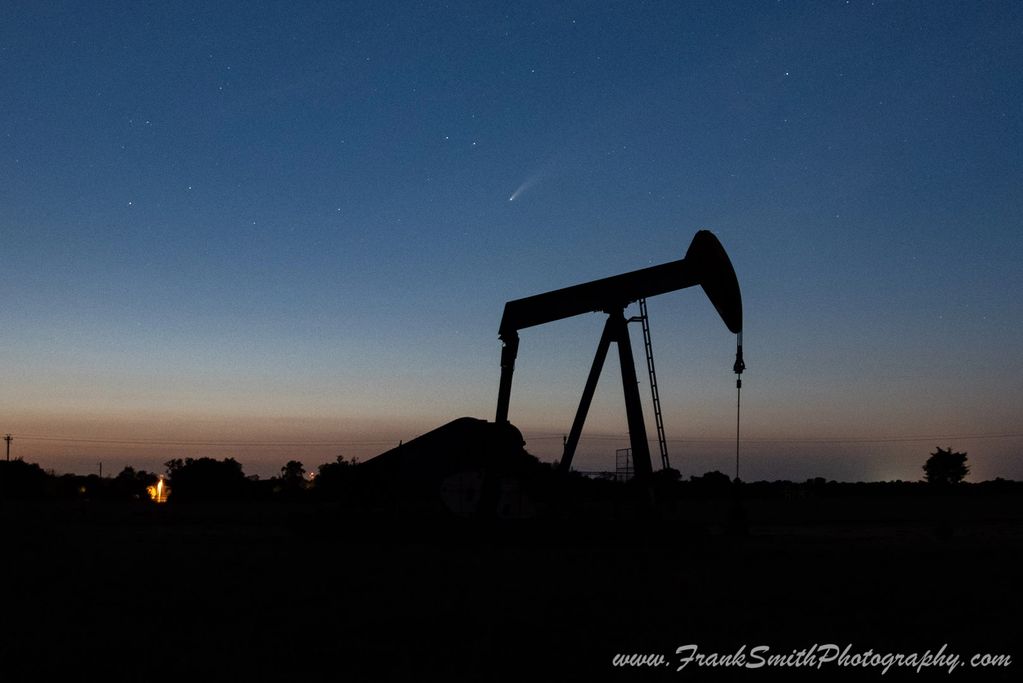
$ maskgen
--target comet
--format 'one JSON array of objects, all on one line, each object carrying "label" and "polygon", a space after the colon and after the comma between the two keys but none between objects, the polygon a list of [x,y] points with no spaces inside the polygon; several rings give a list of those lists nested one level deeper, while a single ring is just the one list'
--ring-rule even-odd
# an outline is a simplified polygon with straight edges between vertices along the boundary
[{"label": "comet", "polygon": [[524,181],[510,196],[508,200],[509,202],[514,201],[522,195],[527,190],[534,186],[539,181],[541,174],[539,173],[535,173]]}]

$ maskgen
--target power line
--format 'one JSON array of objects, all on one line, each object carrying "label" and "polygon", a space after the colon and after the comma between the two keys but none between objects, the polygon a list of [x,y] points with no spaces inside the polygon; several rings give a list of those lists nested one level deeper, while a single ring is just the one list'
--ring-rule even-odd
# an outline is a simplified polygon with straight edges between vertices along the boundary
[{"label": "power line", "polygon": [[[950,434],[882,437],[815,437],[771,438],[743,437],[743,443],[775,444],[835,444],[854,443],[859,444],[957,440],[978,440],[1023,438],[1023,432],[1019,433],[980,434]],[[675,437],[666,439],[670,443],[734,443],[735,439],[734,437]],[[589,440],[621,441],[629,438],[629,434],[596,434],[582,437]],[[560,436],[546,435],[526,435],[530,440],[542,440],[560,438]]]},{"label": "power line", "polygon": [[[951,440],[970,440],[1023,438],[1023,433],[1005,433],[1003,434],[953,434],[918,436],[886,437],[821,437],[799,438],[744,438],[742,443],[779,444],[841,444],[848,443],[861,444],[913,442]],[[733,442],[732,438],[696,438],[692,439],[672,439],[668,441],[687,441],[691,443],[700,443]]]},{"label": "power line", "polygon": [[174,440],[152,439],[108,439],[62,436],[25,435],[18,434],[19,439],[34,441],[128,445],[153,446],[207,446],[347,446],[370,445],[385,445],[394,443],[394,439],[354,441],[345,440],[323,441],[308,441],[304,440],[282,441],[233,441],[211,440]]},{"label": "power line", "polygon": [[[17,434],[18,439],[30,441],[99,444],[103,445],[241,447],[302,446],[379,446],[393,444],[395,439],[351,440],[192,440],[104,438],[26,434]],[[925,441],[1014,439],[1023,438],[1023,432],[980,434],[948,434],[872,437],[837,436],[833,437],[743,437],[743,444],[861,444],[921,442]],[[673,437],[666,440],[671,443],[709,444],[734,442],[734,437]],[[629,439],[629,434],[596,434],[583,436],[586,441],[621,441]],[[529,441],[562,439],[564,435],[546,432],[523,435]],[[9,443],[15,437],[8,435],[2,438]]]}]

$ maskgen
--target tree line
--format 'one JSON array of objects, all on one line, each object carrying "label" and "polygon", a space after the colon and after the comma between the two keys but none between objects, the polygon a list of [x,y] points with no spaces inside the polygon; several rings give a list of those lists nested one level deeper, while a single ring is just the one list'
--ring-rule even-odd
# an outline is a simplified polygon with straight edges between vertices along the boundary
[{"label": "tree line", "polygon": [[[165,476],[126,466],[116,477],[102,478],[96,475],[55,474],[19,459],[0,463],[0,500],[38,499],[134,501],[150,501],[152,489],[162,477],[170,491],[169,501],[176,504],[200,501],[276,500],[285,501],[330,501],[369,505],[386,497],[392,488],[380,473],[364,469],[357,460],[337,456],[335,461],[319,465],[314,473],[308,473],[301,461],[289,460],[277,475],[268,479],[245,475],[241,464],[233,458],[218,460],[208,457],[171,459],[165,463]],[[654,473],[654,485],[665,492],[698,497],[726,496],[740,488],[748,494],[766,497],[872,495],[926,493],[970,487],[963,482],[969,472],[966,454],[938,447],[923,465],[924,481],[857,483],[834,482],[819,477],[800,482],[783,481],[737,482],[717,470],[683,480],[675,469]],[[616,481],[588,478],[576,473],[560,474],[554,466],[536,462],[522,474],[541,488],[557,484],[584,497],[612,496],[629,486]],[[986,489],[1015,487],[1016,483],[999,479],[978,485]]]}]

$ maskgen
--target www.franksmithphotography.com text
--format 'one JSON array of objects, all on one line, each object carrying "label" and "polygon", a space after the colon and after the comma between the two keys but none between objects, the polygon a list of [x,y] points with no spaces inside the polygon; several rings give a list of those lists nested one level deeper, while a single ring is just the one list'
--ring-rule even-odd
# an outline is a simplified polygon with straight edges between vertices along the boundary
[{"label": "www.franksmithphotography.com text", "polygon": [[918,673],[927,670],[942,670],[950,674],[959,669],[1005,669],[1013,664],[1011,655],[1001,653],[961,653],[951,650],[948,644],[942,644],[938,649],[919,652],[893,652],[870,648],[862,649],[850,644],[813,644],[802,649],[776,650],[768,645],[742,645],[732,652],[702,651],[698,644],[681,644],[672,654],[656,653],[617,653],[612,659],[612,667],[637,669],[669,667],[680,673],[690,670],[704,669],[721,670],[735,669],[852,670],[872,670],[884,675],[896,669],[909,670]]}]

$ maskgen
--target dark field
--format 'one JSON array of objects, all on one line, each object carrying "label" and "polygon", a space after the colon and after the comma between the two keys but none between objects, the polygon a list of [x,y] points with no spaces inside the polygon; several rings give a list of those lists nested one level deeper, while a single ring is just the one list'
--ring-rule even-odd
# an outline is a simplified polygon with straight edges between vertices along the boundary
[{"label": "dark field", "polygon": [[[768,645],[777,654],[825,643],[852,644],[852,652],[921,653],[946,645],[967,660],[974,653],[1011,654],[1009,668],[970,669],[966,660],[951,675],[954,680],[1018,680],[1023,556],[1023,507],[1016,495],[961,497],[746,500],[748,534],[727,534],[730,500],[709,498],[681,504],[674,521],[528,521],[512,523],[384,522],[322,503],[252,503],[201,505],[41,502],[3,505],[4,603],[0,641],[0,681],[37,680],[74,672],[77,680],[169,678],[231,681],[270,677],[282,680],[704,680],[714,672],[709,668],[675,671],[675,647],[695,642],[705,654]],[[948,680],[947,670],[934,667],[919,674],[830,667],[817,672],[804,669],[716,670],[718,680],[835,679],[838,673],[851,680]],[[612,668],[615,653],[669,654],[672,664],[655,670]]]}]

